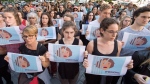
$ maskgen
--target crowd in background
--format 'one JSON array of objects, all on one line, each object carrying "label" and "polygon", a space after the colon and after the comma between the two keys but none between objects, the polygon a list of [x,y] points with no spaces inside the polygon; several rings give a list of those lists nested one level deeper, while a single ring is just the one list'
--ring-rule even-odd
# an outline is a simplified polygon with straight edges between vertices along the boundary
[{"label": "crowd in background", "polygon": [[[132,56],[133,62],[131,61],[127,67],[129,68],[126,75],[122,77],[122,81],[125,84],[145,84],[145,78],[150,76],[149,69],[147,69],[150,63],[149,57],[150,50],[136,51],[130,50],[122,48],[123,43],[121,42],[123,37],[124,32],[127,32],[135,34],[144,35],[150,35],[149,27],[150,28],[149,22],[150,18],[150,3],[143,7],[139,7],[131,2],[126,5],[124,4],[115,4],[112,2],[107,3],[102,1],[98,2],[92,2],[90,1],[86,3],[77,3],[73,4],[70,2],[60,3],[62,2],[42,2],[34,4],[30,2],[22,6],[17,3],[15,5],[11,4],[4,5],[0,4],[0,28],[10,27],[15,26],[19,26],[21,31],[22,37],[25,41],[25,44],[15,44],[0,46],[0,84],[3,84],[2,77],[6,80],[7,84],[13,84],[8,66],[8,63],[4,60],[9,60],[6,58],[7,52],[27,54],[36,56],[41,55],[40,59],[43,60],[43,59],[48,60],[48,57],[46,52],[48,49],[48,43],[64,44],[77,45],[82,45],[86,46],[86,51],[90,54],[102,56]],[[79,74],[79,63],[59,63],[58,67],[56,62],[51,62],[47,61],[42,63],[42,67],[43,65],[44,70],[48,70],[50,76],[55,77],[58,71],[59,74],[58,77],[62,84],[77,84],[76,82],[78,78]],[[55,26],[52,21],[54,19],[62,19],[64,22],[60,30],[57,26],[56,29],[57,39],[50,39],[42,41],[36,42],[37,32],[37,28],[42,28]],[[119,77],[93,75],[89,74],[85,74],[85,82],[83,83],[90,84],[117,84]],[[97,37],[97,39],[90,41],[87,40],[86,37],[90,32],[86,31],[86,35],[82,35],[82,24],[87,24],[92,25],[99,28],[99,32],[97,32],[101,35]],[[78,22],[80,29],[77,29],[74,17],[71,12],[83,12],[83,16],[82,20]],[[26,74],[21,73],[17,78],[19,84],[23,84],[26,77]],[[84,68],[88,67],[88,62],[85,56],[83,64]],[[142,62],[143,63],[142,72],[138,73],[137,71]],[[40,52],[37,53],[37,48],[41,45]],[[44,84],[44,82],[49,80],[43,80],[45,81],[39,84]],[[96,16],[100,16],[97,20]],[[130,68],[133,64],[133,69]],[[34,74],[29,74],[32,75]]]}]

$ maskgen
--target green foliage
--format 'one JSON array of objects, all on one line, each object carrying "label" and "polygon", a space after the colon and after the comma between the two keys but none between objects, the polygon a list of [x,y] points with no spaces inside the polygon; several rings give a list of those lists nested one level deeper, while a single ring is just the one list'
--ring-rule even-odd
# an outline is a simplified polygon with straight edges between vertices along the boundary
[{"label": "green foliage", "polygon": [[112,0],[103,0],[107,2],[112,2]]}]

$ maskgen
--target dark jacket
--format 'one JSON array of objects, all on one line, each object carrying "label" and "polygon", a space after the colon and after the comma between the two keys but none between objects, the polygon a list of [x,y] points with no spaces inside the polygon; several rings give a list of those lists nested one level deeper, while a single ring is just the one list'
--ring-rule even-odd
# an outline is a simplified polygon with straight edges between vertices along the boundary
[{"label": "dark jacket", "polygon": [[149,76],[150,78],[150,67],[149,69],[150,65],[148,63],[144,64],[141,66],[140,65],[145,61],[148,59],[150,59],[150,50],[140,50],[142,51],[137,51],[132,55],[133,63],[133,67],[134,65],[133,69],[128,70],[125,76],[123,77],[125,84],[138,84],[134,78],[133,78],[136,73]]}]

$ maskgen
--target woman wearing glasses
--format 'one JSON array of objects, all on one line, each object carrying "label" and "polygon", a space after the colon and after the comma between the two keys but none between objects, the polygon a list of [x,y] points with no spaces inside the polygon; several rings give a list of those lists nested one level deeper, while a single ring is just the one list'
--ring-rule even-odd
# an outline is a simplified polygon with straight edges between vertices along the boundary
[{"label": "woman wearing glasses", "polygon": [[[93,40],[94,41],[90,41],[87,46],[87,50],[89,54],[91,54],[101,56],[118,56],[120,55],[120,51],[122,47],[122,43],[116,40],[115,39],[117,35],[118,29],[118,22],[115,20],[110,18],[106,18],[101,22],[100,26],[101,25],[99,30],[100,30],[101,37],[98,38]],[[85,74],[86,76],[86,80],[87,84],[117,84],[113,82],[115,81],[112,76],[103,76],[99,75]],[[85,68],[88,67],[88,60],[86,59],[84,59],[83,65]],[[128,65],[127,67],[130,68],[134,67],[133,66],[133,62],[131,61]]]},{"label": "woman wearing glasses", "polygon": [[[46,72],[47,69],[46,69],[49,65],[49,59],[46,58],[45,55],[47,51],[46,47],[38,42],[37,42],[36,38],[37,39],[38,28],[37,30],[36,26],[31,25],[29,26],[28,26],[23,30],[22,35],[23,40],[24,38],[25,44],[21,45],[19,48],[20,53],[23,54],[38,56],[39,56],[39,60],[40,59],[42,64],[43,72],[37,73],[32,72],[34,73],[20,73],[19,78],[18,84],[24,84],[25,82],[31,82],[27,80],[29,80],[29,77],[31,77],[35,75],[36,74],[48,74],[47,70]],[[42,82],[39,84],[50,84],[50,79],[47,78],[49,77],[43,77],[43,79],[39,79],[42,77],[38,78],[38,81]],[[5,56],[5,60],[8,62],[9,59],[8,56]],[[26,83],[27,84],[29,83]]]}]

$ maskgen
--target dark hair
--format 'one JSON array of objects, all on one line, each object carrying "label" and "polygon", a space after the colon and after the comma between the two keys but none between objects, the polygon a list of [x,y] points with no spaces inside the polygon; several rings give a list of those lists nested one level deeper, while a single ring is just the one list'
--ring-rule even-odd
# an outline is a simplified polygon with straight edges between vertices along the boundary
[{"label": "dark hair", "polygon": [[29,61],[24,57],[22,56],[18,56],[16,60],[15,61],[17,66],[19,66],[19,62],[18,64],[20,58],[21,60],[22,58],[22,60],[27,62],[27,67],[31,66],[30,65]]},{"label": "dark hair", "polygon": [[63,24],[61,31],[62,36],[63,35],[63,31],[65,31],[68,27],[72,27],[74,29],[75,33],[75,35],[78,31],[74,22],[72,21],[65,21]]},{"label": "dark hair", "polygon": [[124,12],[128,13],[127,12],[123,10],[119,12],[119,16],[120,15]]},{"label": "dark hair", "polygon": [[100,15],[98,13],[98,9],[95,5],[92,9],[93,12],[94,8],[97,8],[97,13],[94,15]]},{"label": "dark hair", "polygon": [[42,35],[42,31],[46,31],[48,36],[49,33],[48,30],[44,28],[43,28],[40,33],[41,37]]},{"label": "dark hair", "polygon": [[107,61],[111,63],[110,69],[111,68],[115,65],[113,64],[115,64],[113,60],[109,58],[104,58],[99,61],[101,62],[103,60],[109,60]]},{"label": "dark hair", "polygon": [[141,13],[147,12],[150,12],[150,8],[149,8],[145,6],[143,7],[141,7],[134,11],[133,15],[133,19],[134,17],[138,17]]},{"label": "dark hair", "polygon": [[52,21],[49,13],[45,12],[41,14],[41,15],[40,21],[41,27],[43,27],[42,18],[43,15],[47,15],[48,19],[49,19],[47,25],[49,26],[47,27],[53,26],[53,22]]},{"label": "dark hair", "polygon": [[141,45],[145,45],[147,43],[147,39],[144,37],[138,36],[140,37],[137,37],[131,40],[130,44],[134,44],[134,42],[136,39],[140,39],[144,41],[145,42]]},{"label": "dark hair", "polygon": [[74,21],[74,16],[71,14],[66,14],[62,17],[66,17],[64,16],[71,18],[71,21],[75,22]]},{"label": "dark hair", "polygon": [[91,13],[93,13],[93,17],[92,21],[95,20],[95,16],[93,12],[91,11],[89,11],[86,15],[83,21],[86,22],[88,20],[90,12]]},{"label": "dark hair", "polygon": [[72,12],[72,10],[68,8],[65,10],[65,14],[67,12]]},{"label": "dark hair", "polygon": [[30,7],[28,6],[30,5],[27,4],[23,5],[22,9],[23,8],[26,6]]},{"label": "dark hair", "polygon": [[51,12],[54,12],[54,17],[52,18],[56,19],[56,15],[55,11],[50,11],[49,14],[51,19]]},{"label": "dark hair", "polygon": [[[119,25],[119,24],[115,19],[109,18],[105,18],[105,20],[104,18],[100,24],[100,29],[103,29],[105,32],[107,28],[108,30],[108,28],[111,24],[115,24]],[[100,32],[101,36],[103,36],[102,32],[101,34]]]},{"label": "dark hair", "polygon": [[24,18],[24,13],[22,11],[18,11],[20,14],[21,12],[22,18]]}]

